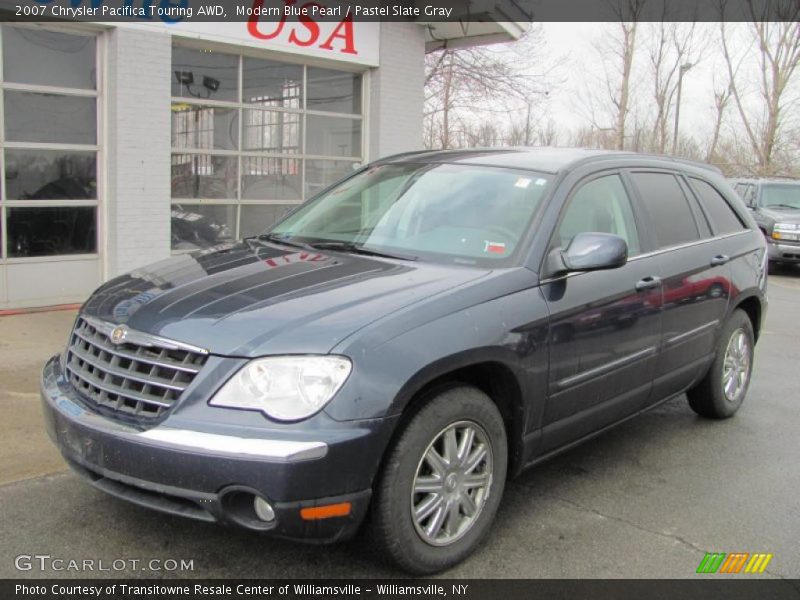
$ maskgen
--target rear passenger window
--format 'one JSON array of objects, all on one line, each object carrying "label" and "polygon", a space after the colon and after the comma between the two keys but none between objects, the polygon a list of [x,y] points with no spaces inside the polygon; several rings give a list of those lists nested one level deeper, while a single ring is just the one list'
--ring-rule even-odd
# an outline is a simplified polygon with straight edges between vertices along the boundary
[{"label": "rear passenger window", "polygon": [[702,180],[694,178],[690,178],[693,189],[697,192],[701,204],[710,218],[715,235],[719,235],[741,231],[745,228],[737,215],[722,195],[712,186],[708,183]]},{"label": "rear passenger window", "polygon": [[694,216],[687,199],[674,175],[666,173],[646,173],[641,172],[630,174],[639,192],[642,202],[650,216],[654,226],[659,247],[666,247],[695,241],[700,239],[700,234]]}]

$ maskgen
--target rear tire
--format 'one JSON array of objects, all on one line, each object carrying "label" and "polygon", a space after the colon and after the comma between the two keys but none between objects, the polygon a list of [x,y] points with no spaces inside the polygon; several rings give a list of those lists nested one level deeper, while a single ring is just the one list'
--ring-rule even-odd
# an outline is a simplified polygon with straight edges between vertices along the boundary
[{"label": "rear tire", "polygon": [[410,420],[392,448],[375,489],[369,533],[378,548],[389,561],[413,574],[430,574],[446,569],[460,562],[473,552],[487,533],[500,503],[507,473],[507,442],[503,420],[496,406],[488,396],[476,388],[461,386],[438,393]]},{"label": "rear tire", "polygon": [[709,418],[720,419],[731,417],[740,407],[746,396],[752,374],[754,347],[754,337],[752,323],[744,311],[736,309],[722,329],[718,342],[716,356],[703,380],[687,393],[689,404],[694,411],[701,416]]}]

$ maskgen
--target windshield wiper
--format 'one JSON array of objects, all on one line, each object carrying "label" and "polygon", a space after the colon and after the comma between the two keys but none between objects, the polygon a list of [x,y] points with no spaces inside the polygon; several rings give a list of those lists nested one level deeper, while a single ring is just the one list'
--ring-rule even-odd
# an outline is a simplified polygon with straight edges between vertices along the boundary
[{"label": "windshield wiper", "polygon": [[796,210],[800,210],[800,207],[797,206],[780,203],[776,204],[772,204],[768,205],[768,208],[777,208],[775,207],[787,208]]},{"label": "windshield wiper", "polygon": [[271,233],[266,234],[262,234],[255,236],[251,236],[250,240],[254,238],[262,241],[266,241],[292,247],[309,250],[310,246],[302,243],[289,241],[281,236]]},{"label": "windshield wiper", "polygon": [[319,250],[331,250],[363,255],[410,261],[414,261],[418,260],[418,256],[391,253],[375,250],[357,245],[351,242],[329,241],[322,241],[318,242],[312,242],[307,245]]}]

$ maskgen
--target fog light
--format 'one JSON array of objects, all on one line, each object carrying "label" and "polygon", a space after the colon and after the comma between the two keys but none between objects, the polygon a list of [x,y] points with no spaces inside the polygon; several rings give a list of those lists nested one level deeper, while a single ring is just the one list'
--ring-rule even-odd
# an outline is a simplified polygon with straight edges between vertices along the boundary
[{"label": "fog light", "polygon": [[260,497],[256,496],[254,502],[254,509],[256,514],[259,519],[266,522],[272,522],[275,518],[275,514],[273,509],[267,501]]}]

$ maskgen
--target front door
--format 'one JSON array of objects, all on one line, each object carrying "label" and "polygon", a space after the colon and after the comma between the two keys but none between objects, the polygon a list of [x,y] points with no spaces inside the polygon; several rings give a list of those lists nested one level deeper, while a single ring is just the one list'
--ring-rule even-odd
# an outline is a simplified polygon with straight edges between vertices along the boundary
[{"label": "front door", "polygon": [[543,424],[543,452],[555,449],[639,410],[650,392],[661,334],[661,290],[657,258],[642,254],[642,229],[620,175],[613,172],[579,183],[567,203],[550,247],[566,248],[575,235],[582,232],[600,232],[618,235],[627,240],[630,260],[621,268],[603,271],[576,273],[545,283],[542,289],[551,314],[550,335],[550,367],[547,399]]}]

